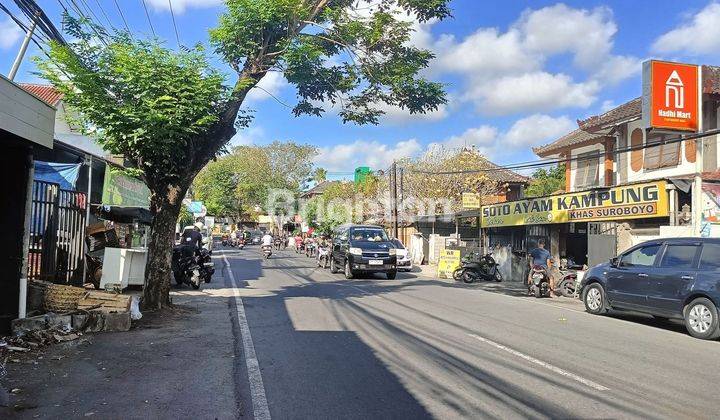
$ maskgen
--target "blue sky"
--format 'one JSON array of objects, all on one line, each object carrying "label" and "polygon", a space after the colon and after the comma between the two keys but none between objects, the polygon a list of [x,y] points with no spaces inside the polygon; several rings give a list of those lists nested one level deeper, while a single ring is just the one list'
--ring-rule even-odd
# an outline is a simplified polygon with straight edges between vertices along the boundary
[{"label": "blue sky", "polygon": [[[251,143],[263,144],[275,140],[293,140],[318,146],[321,152],[316,162],[338,176],[352,172],[356,166],[365,165],[378,169],[387,167],[393,158],[424,153],[430,145],[439,144],[449,149],[473,145],[495,162],[504,164],[535,159],[530,147],[549,142],[575,128],[577,119],[601,112],[640,95],[640,63],[649,57],[707,64],[720,64],[720,3],[712,1],[663,1],[659,0],[607,1],[503,1],[453,0],[454,18],[417,26],[412,43],[432,50],[438,55],[426,75],[447,84],[450,101],[447,107],[429,115],[412,116],[398,109],[390,109],[379,126],[344,125],[332,113],[323,118],[292,117],[287,107],[260,90],[256,90],[247,106],[255,110],[255,122],[232,141],[236,144]],[[223,7],[221,0],[172,0],[181,42],[187,45],[207,41],[207,29],[214,26]],[[0,16],[0,70],[6,74],[18,49],[22,34],[5,16]],[[174,47],[175,37],[167,0],[146,0],[155,31]],[[133,32],[150,33],[141,0],[117,0]],[[261,84],[285,103],[293,104],[295,90],[278,74],[270,74]],[[97,1],[114,24],[120,28],[122,23],[113,0],[81,0],[102,17]],[[40,4],[60,26],[59,0],[40,0]],[[31,62],[26,59],[16,81],[38,82]]]}]

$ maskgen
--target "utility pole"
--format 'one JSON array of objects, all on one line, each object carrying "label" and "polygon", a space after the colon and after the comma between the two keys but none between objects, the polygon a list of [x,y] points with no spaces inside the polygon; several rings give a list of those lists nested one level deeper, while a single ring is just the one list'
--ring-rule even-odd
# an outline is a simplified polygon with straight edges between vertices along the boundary
[{"label": "utility pole", "polygon": [[397,165],[394,160],[391,167],[390,179],[391,189],[390,193],[391,195],[391,213],[393,232],[393,236],[397,239],[399,235],[398,226],[398,208],[397,210],[398,199],[397,192],[398,194],[397,183]]},{"label": "utility pole", "polygon": [[24,38],[19,51],[17,55],[10,71],[8,75],[9,80],[13,81],[19,69],[21,63],[27,50],[29,44],[36,28],[39,15],[36,15],[32,21],[31,25]]}]

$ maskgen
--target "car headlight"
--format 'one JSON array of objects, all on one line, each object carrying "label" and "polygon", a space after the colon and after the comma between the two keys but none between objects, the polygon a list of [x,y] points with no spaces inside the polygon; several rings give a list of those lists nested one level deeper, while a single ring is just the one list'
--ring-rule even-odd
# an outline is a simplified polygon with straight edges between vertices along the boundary
[{"label": "car headlight", "polygon": [[389,255],[393,256],[397,254],[397,249],[392,248],[390,249],[389,250]]},{"label": "car headlight", "polygon": [[349,253],[353,255],[361,256],[362,254],[362,249],[353,247],[349,248]]}]

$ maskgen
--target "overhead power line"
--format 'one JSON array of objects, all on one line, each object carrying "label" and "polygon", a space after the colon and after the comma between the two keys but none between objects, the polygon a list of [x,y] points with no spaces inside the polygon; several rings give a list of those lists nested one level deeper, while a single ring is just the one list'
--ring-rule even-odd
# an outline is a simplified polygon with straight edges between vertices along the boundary
[{"label": "overhead power line", "polygon": [[179,35],[176,23],[176,21],[172,5],[172,0],[168,0],[168,2],[171,14],[172,20],[173,25],[176,37],[177,45],[179,49],[180,46],[180,42]]},{"label": "overhead power line", "polygon": [[150,16],[145,0],[141,0],[150,28],[153,35],[153,37],[157,37],[153,26],[152,23]]},{"label": "overhead power line", "polygon": [[[606,152],[602,151],[593,153],[589,153],[585,155],[568,158],[561,158],[545,160],[537,162],[531,162],[503,165],[498,165],[492,168],[480,169],[472,169],[456,171],[426,171],[407,168],[409,172],[425,174],[442,175],[450,175],[467,174],[487,172],[502,170],[510,170],[533,169],[575,161],[583,161],[597,159],[606,156]],[[609,152],[615,156],[621,153],[625,153],[655,147],[683,142],[720,134],[720,129],[712,129],[704,132],[681,136],[653,143],[647,143],[636,146],[631,146],[615,149]]]},{"label": "overhead power line", "polygon": [[122,21],[125,27],[129,34],[131,34],[131,31],[128,24],[120,7],[117,1],[118,0],[113,0],[115,4]]}]

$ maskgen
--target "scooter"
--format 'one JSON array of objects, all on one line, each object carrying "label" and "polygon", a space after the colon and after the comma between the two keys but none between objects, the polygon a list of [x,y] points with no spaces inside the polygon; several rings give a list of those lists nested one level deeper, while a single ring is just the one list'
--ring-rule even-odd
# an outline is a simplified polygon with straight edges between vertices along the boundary
[{"label": "scooter", "polygon": [[203,248],[197,250],[194,246],[188,245],[180,245],[173,248],[172,260],[171,265],[174,278],[177,285],[188,284],[195,290],[199,289],[203,282],[208,283],[210,282],[214,273],[214,265],[211,260],[210,251]]},{"label": "scooter", "polygon": [[269,258],[272,254],[272,246],[270,245],[263,245],[262,247],[262,251],[265,258],[265,259],[269,259]]},{"label": "scooter", "polygon": [[329,267],[330,251],[330,247],[320,245],[317,249],[317,255],[316,259],[317,263],[317,266],[326,269]]},{"label": "scooter", "polygon": [[534,265],[531,269],[530,280],[528,291],[537,298],[546,297],[550,297],[551,290],[550,289],[549,277],[546,269],[542,266],[538,265]]},{"label": "scooter", "polygon": [[229,242],[229,238],[228,235],[222,235],[221,240],[221,242],[223,246],[227,246]]},{"label": "scooter", "polygon": [[491,253],[486,254],[478,259],[479,253],[475,252],[462,259],[460,267],[453,272],[453,278],[457,281],[461,280],[466,283],[472,283],[479,280],[502,282],[502,276],[499,270],[499,266],[493,258]]},{"label": "scooter", "polygon": [[237,247],[242,250],[243,248],[244,250],[245,243],[244,239],[238,239],[237,242]]},{"label": "scooter", "polygon": [[305,250],[306,256],[311,258],[315,257],[315,253],[317,245],[315,242],[310,242],[306,245]]}]

